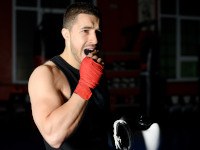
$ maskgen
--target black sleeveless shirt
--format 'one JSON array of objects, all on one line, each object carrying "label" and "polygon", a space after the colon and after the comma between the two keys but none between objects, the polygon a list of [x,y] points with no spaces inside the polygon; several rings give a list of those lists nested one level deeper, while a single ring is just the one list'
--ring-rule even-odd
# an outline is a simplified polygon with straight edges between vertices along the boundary
[{"label": "black sleeveless shirt", "polygon": [[[93,91],[92,97],[88,100],[88,104],[81,120],[77,128],[72,135],[65,140],[59,149],[60,150],[107,150],[108,148],[108,132],[110,125],[109,98],[106,87],[105,87],[104,83],[104,79],[103,76],[100,83]],[[59,56],[56,56],[51,59],[56,65],[65,75],[69,82],[71,90],[71,96],[78,83],[79,79],[79,70],[78,70],[74,68],[66,62],[63,58]],[[45,141],[44,141],[46,149],[47,150],[55,150]]]}]

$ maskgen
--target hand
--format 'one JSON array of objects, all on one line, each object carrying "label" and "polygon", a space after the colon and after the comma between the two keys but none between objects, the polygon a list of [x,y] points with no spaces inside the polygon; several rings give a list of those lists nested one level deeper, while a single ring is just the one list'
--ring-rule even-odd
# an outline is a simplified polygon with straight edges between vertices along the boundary
[{"label": "hand", "polygon": [[101,77],[103,73],[103,69],[104,67],[93,59],[93,56],[92,58],[90,57],[85,57],[82,62],[80,68],[80,78],[79,82],[82,82],[90,88],[93,89],[97,86]]},{"label": "hand", "polygon": [[98,56],[99,52],[98,50],[95,50],[91,52],[88,52],[87,57],[91,57],[93,60],[102,65],[104,65],[104,63],[102,59],[103,58],[101,58]]},{"label": "hand", "polygon": [[101,64],[103,64],[102,59],[97,57],[98,56],[93,54],[95,53],[91,53],[86,57],[85,57],[81,63],[80,70],[80,79],[78,84],[75,90],[75,93],[82,97],[83,99],[87,100],[91,97],[92,93],[91,89],[94,89],[99,83],[101,77],[103,73],[104,66]]}]

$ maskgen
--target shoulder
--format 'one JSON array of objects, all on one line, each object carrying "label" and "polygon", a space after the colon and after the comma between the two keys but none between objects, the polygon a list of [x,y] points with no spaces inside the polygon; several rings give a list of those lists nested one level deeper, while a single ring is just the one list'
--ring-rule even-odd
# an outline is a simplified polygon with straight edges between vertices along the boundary
[{"label": "shoulder", "polygon": [[34,69],[30,76],[28,83],[29,88],[34,87],[51,86],[57,87],[55,85],[55,83],[56,79],[60,77],[58,76],[61,76],[61,72],[56,66],[53,62],[49,61],[47,62],[46,63],[39,66]]},{"label": "shoulder", "polygon": [[47,78],[52,78],[56,75],[53,74],[56,74],[57,71],[57,74],[59,70],[58,69],[52,62],[48,61],[48,62],[35,68],[31,74],[29,80],[29,82],[33,80],[34,79],[40,80],[41,79],[49,77]]},{"label": "shoulder", "polygon": [[[69,90],[69,86],[68,81],[62,72],[53,62],[49,61],[47,61],[47,62],[42,65],[41,65],[34,69],[31,75],[30,76],[28,83],[28,89],[30,94],[33,93],[35,93],[32,95],[35,95],[41,92],[46,92],[59,91],[66,94],[63,95],[70,95],[67,93],[69,93],[66,89]],[[64,91],[62,90],[64,89],[66,90]]]}]

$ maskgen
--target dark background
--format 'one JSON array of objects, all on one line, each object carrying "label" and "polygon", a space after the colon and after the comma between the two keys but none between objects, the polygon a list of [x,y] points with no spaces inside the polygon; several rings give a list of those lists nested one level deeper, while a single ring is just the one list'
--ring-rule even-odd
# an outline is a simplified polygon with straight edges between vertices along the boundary
[{"label": "dark background", "polygon": [[[111,108],[114,115],[119,116],[125,115],[131,123],[135,123],[137,116],[141,114],[145,116],[153,122],[157,122],[160,127],[160,150],[184,150],[199,149],[198,138],[200,132],[199,125],[199,80],[191,81],[169,81],[166,72],[170,77],[171,66],[167,66],[170,62],[163,65],[162,60],[170,60],[171,55],[165,50],[161,51],[162,43],[162,35],[159,29],[158,0],[154,0],[153,15],[149,20],[140,22],[138,0],[129,1],[113,0],[97,0],[97,4],[102,11],[103,19],[103,42],[102,49],[106,50],[102,53],[106,63],[106,74],[108,78],[108,85],[111,96]],[[13,27],[12,0],[0,1],[0,72],[0,150],[7,150],[15,149],[26,150],[44,150],[42,138],[33,122],[27,89],[27,83],[15,83],[13,80],[13,68],[14,64],[13,55]],[[34,31],[36,37],[34,42],[36,43],[41,41],[39,34],[45,35],[46,49],[53,49],[46,53],[45,60],[62,51],[63,45],[63,39],[56,33],[60,33],[60,28],[56,28],[61,20],[60,16],[45,15],[42,24],[44,28],[43,32]],[[185,1],[180,6],[180,10],[188,14],[194,14],[199,17],[200,13],[197,7],[195,0],[191,0],[190,3]],[[141,134],[141,130],[137,129],[134,133],[134,140],[133,144],[135,150],[145,150],[144,140]],[[35,44],[31,46],[35,49],[30,55],[36,61],[35,65],[40,64],[40,45]],[[172,1],[162,1],[162,9],[163,13],[170,10],[172,13],[176,11]],[[56,5],[56,2],[42,1],[52,7]],[[169,31],[172,35],[174,31],[171,27]],[[148,58],[151,53],[151,59]],[[66,0],[66,4],[70,3]]]}]

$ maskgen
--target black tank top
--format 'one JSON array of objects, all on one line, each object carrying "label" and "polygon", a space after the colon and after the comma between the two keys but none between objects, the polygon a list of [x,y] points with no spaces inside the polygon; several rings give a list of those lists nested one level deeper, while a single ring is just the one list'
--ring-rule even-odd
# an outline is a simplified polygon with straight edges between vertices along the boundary
[{"label": "black tank top", "polygon": [[[107,150],[108,148],[108,141],[107,137],[110,124],[109,99],[109,97],[106,89],[104,83],[104,78],[102,77],[100,84],[95,88],[91,97],[88,102],[88,104],[85,111],[83,116],[77,128],[71,136],[65,140],[59,149],[60,150]],[[51,59],[56,65],[65,75],[69,82],[71,90],[71,96],[78,83],[79,79],[79,70],[78,70],[74,68],[66,62],[63,58],[59,56],[56,56]],[[44,141],[45,142],[46,150],[55,150],[51,147],[50,147],[48,143]]]}]

